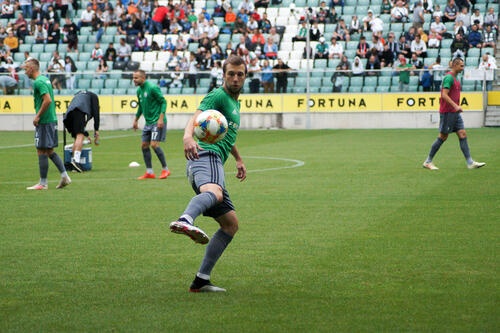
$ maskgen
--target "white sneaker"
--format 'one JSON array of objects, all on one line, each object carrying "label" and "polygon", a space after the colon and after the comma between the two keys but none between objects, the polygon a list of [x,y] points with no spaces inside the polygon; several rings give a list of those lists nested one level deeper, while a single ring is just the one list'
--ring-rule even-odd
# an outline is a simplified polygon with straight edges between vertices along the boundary
[{"label": "white sneaker", "polygon": [[175,221],[170,224],[170,228],[171,232],[180,234],[184,234],[191,238],[191,239],[197,243],[203,244],[207,244],[209,242],[209,238],[205,232],[199,228],[190,224],[186,222],[180,221]]},{"label": "white sneaker", "polygon": [[432,162],[426,163],[428,162],[424,162],[423,165],[424,168],[431,170],[439,170],[439,168],[435,166]]},{"label": "white sneaker", "polygon": [[472,164],[468,164],[467,168],[472,169],[480,168],[486,165],[487,164],[483,162],[479,162],[473,161],[473,163]]},{"label": "white sneaker", "polygon": [[65,177],[61,178],[61,179],[60,183],[56,186],[56,189],[59,189],[64,187],[70,184],[71,184],[71,180],[69,176]]},{"label": "white sneaker", "polygon": [[48,190],[48,185],[42,185],[38,183],[39,184],[37,184],[33,186],[25,188],[28,190]]}]

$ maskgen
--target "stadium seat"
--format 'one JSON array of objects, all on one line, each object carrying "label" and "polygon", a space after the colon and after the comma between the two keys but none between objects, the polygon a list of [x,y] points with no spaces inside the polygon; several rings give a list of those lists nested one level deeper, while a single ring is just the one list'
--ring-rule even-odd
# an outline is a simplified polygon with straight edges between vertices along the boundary
[{"label": "stadium seat", "polygon": [[53,54],[44,52],[40,54],[38,58],[39,61],[48,62],[49,62],[52,57],[52,55]]},{"label": "stadium seat", "polygon": [[365,76],[364,83],[365,87],[376,87],[377,85],[377,77],[373,77],[367,76],[366,78]]},{"label": "stadium seat", "polygon": [[480,49],[478,48],[470,48],[467,54],[467,57],[479,57],[480,55]]},{"label": "stadium seat", "polygon": [[362,92],[366,92],[371,93],[375,92],[376,88],[376,86],[363,86],[362,88]]},{"label": "stadium seat", "polygon": [[129,80],[122,80],[118,81],[118,88],[121,88],[126,89],[131,88],[131,81]]},{"label": "stadium seat", "polygon": [[116,88],[118,84],[118,81],[114,79],[107,79],[105,82],[105,88]]},{"label": "stadium seat", "polygon": [[180,88],[169,88],[169,95],[180,95],[182,91],[182,89]]},{"label": "stadium seat", "polygon": [[99,62],[97,61],[91,61],[87,63],[87,70],[90,71],[95,71],[99,65]]},{"label": "stadium seat", "polygon": [[380,86],[384,87],[389,87],[391,84],[392,77],[388,76],[382,76],[378,78],[378,84],[379,88]]},{"label": "stadium seat", "polygon": [[352,77],[350,80],[350,86],[357,86],[361,87],[363,84],[363,78],[361,77]]},{"label": "stadium seat", "polygon": [[127,91],[127,95],[136,96],[137,94],[137,88],[128,88]]},{"label": "stadium seat", "polygon": [[93,79],[91,83],[91,88],[94,89],[100,89],[104,88],[104,80],[100,79]]},{"label": "stadium seat", "polygon": [[390,86],[380,86],[380,85],[376,87],[376,92],[389,92]]},{"label": "stadium seat", "polygon": [[79,80],[78,81],[78,85],[79,89],[89,89],[90,87],[90,81],[92,80],[86,79],[81,79]]},{"label": "stadium seat", "polygon": [[195,88],[189,87],[183,87],[182,90],[182,94],[187,94],[191,95],[195,94]]},{"label": "stadium seat", "polygon": [[113,95],[114,89],[108,88],[103,88],[105,89],[100,89],[100,94],[103,95]]},{"label": "stadium seat", "polygon": [[359,92],[357,93],[361,92],[362,88],[361,86],[350,86],[349,88],[349,92]]},{"label": "stadium seat", "polygon": [[116,95],[125,95],[127,93],[127,89],[121,88],[117,88],[113,89],[113,94]]},{"label": "stadium seat", "polygon": [[314,77],[310,78],[310,87],[318,87],[318,88],[322,86],[322,78],[319,78]]},{"label": "stadium seat", "polygon": [[41,53],[44,52],[44,45],[42,44],[33,44],[31,47],[31,52]]},{"label": "stadium seat", "polygon": [[432,58],[434,59],[438,56],[439,52],[439,50],[435,48],[428,48],[427,51],[427,56],[428,58]]}]

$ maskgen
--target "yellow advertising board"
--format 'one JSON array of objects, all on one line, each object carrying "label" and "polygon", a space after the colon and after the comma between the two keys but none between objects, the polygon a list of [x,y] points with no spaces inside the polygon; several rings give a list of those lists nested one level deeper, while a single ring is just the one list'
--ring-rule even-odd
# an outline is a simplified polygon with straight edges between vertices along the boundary
[{"label": "yellow advertising board", "polygon": [[496,106],[500,105],[500,91],[491,91],[489,92],[488,93],[488,105],[496,105]]},{"label": "yellow advertising board", "polygon": [[167,103],[167,112],[172,113],[194,113],[200,102],[203,96],[193,95],[169,95],[165,96]]},{"label": "yellow advertising board", "polygon": [[[439,111],[439,105],[440,93],[406,93],[394,94],[391,93],[382,95],[382,111]],[[460,104],[464,110],[483,110],[483,97],[482,93],[461,93],[461,102]]]},{"label": "yellow advertising board", "polygon": [[242,95],[239,97],[240,105],[240,112],[282,112],[282,99],[281,95],[274,94],[264,95]]},{"label": "yellow advertising board", "polygon": [[[0,97],[0,113],[8,114],[19,113],[35,113],[34,108],[34,102],[33,98],[28,99],[27,97],[13,96],[11,97]],[[23,103],[25,103],[27,107],[23,107]]]},{"label": "yellow advertising board", "polygon": [[[310,111],[317,112],[346,111],[380,111],[382,107],[381,102],[381,96],[378,94],[317,94],[313,95],[310,95]],[[307,111],[307,95],[284,95],[283,112],[303,112]]]}]

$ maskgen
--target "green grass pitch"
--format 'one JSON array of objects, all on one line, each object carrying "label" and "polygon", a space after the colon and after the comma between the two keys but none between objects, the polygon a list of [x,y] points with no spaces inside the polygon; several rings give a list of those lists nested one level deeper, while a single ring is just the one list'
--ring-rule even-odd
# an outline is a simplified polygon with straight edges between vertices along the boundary
[{"label": "green grass pitch", "polygon": [[[211,274],[214,283],[228,289],[226,294],[189,294],[187,290],[204,254],[204,247],[168,231],[168,223],[178,217],[193,194],[186,180],[181,131],[169,131],[164,148],[172,175],[166,180],[135,180],[144,172],[139,131],[103,131],[101,145],[93,148],[93,170],[85,174],[71,174],[74,183],[64,190],[55,190],[59,174],[51,162],[49,173],[49,192],[28,192],[24,188],[38,182],[38,165],[31,132],[0,132],[0,332],[84,332],[337,332],[341,331],[492,332],[500,330],[499,236],[500,208],[500,129],[473,129],[468,131],[472,157],[488,164],[480,170],[467,170],[456,136],[451,136],[435,157],[439,172],[426,171],[421,167],[438,130],[240,131],[237,144],[249,171],[248,179],[241,184],[234,176],[235,164],[232,158],[226,164],[228,188],[240,219],[240,231]],[[206,217],[196,221],[210,236],[217,230],[216,223]],[[130,161],[141,162],[141,168],[128,168]],[[153,153],[155,172],[160,164]],[[57,151],[62,156],[62,144]]]}]

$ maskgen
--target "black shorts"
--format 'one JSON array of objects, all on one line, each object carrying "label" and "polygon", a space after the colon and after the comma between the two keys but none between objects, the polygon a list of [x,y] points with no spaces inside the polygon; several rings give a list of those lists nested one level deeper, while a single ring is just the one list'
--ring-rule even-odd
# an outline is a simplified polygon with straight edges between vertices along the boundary
[{"label": "black shorts", "polygon": [[84,134],[85,136],[89,135],[87,131],[85,131],[86,121],[86,115],[82,112],[78,110],[73,110],[75,111],[70,112],[64,122],[65,127],[74,139],[78,134]]}]

